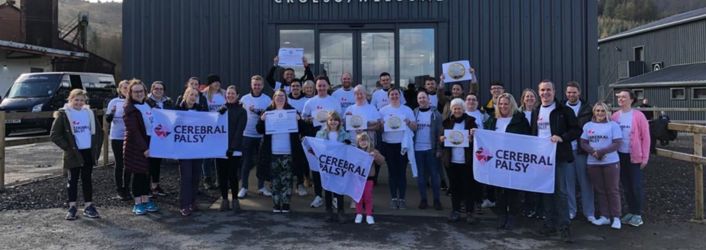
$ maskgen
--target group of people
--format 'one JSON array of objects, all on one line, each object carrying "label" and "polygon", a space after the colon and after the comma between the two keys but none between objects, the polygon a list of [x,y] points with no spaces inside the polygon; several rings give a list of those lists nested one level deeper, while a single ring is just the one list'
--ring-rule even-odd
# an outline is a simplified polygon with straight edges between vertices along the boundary
[{"label": "group of people", "polygon": [[[621,222],[640,227],[643,204],[642,170],[648,162],[650,141],[647,121],[642,113],[632,108],[636,100],[634,94],[626,89],[615,93],[620,110],[612,114],[608,106],[601,102],[592,105],[580,99],[581,89],[577,82],[567,82],[564,101],[557,100],[555,85],[549,80],[543,80],[533,89],[523,90],[518,103],[499,81],[492,82],[490,87],[491,99],[482,107],[473,87],[457,82],[450,84],[450,95],[445,93],[444,78],[428,77],[407,105],[404,92],[393,86],[390,73],[379,74],[379,87],[370,96],[363,85],[354,86],[350,72],[341,76],[339,88],[331,93],[331,83],[326,76],[314,77],[304,59],[305,75],[296,79],[294,69],[278,67],[276,59],[266,78],[257,75],[251,76],[249,93],[242,96],[233,84],[222,90],[219,76],[209,75],[204,86],[196,76],[188,79],[182,96],[173,101],[164,95],[166,85],[158,80],[148,87],[138,79],[118,83],[119,95],[108,104],[106,118],[111,123],[110,138],[115,158],[115,182],[117,195],[124,200],[134,200],[133,213],[137,215],[160,211],[153,198],[166,195],[159,184],[161,159],[149,157],[151,109],[193,110],[203,112],[217,112],[228,117],[228,145],[223,159],[180,159],[180,213],[186,217],[198,210],[195,201],[200,182],[207,188],[219,188],[222,196],[221,211],[240,211],[239,199],[248,197],[250,171],[256,167],[257,194],[273,197],[273,213],[290,213],[292,194],[308,196],[307,186],[314,185],[314,195],[310,207],[326,207],[328,221],[346,222],[343,195],[322,189],[320,173],[310,171],[301,143],[302,137],[309,136],[350,144],[370,153],[374,160],[360,203],[350,205],[355,208],[354,222],[373,224],[373,189],[382,168],[387,170],[391,209],[406,209],[407,168],[410,158],[416,161],[420,202],[417,209],[442,210],[442,191],[447,191],[452,205],[448,220],[454,222],[462,219],[471,224],[477,223],[474,213],[480,208],[492,208],[498,215],[498,229],[514,228],[519,216],[543,218],[545,222],[540,233],[548,235],[558,233],[565,240],[570,240],[569,222],[578,214],[576,185],[580,188],[580,200],[583,214],[590,223],[621,229]],[[467,131],[471,142],[474,131],[481,129],[537,136],[557,143],[554,193],[547,195],[485,185],[474,180],[472,166],[473,148],[444,147],[443,129]],[[52,141],[64,151],[64,165],[68,173],[68,220],[77,219],[77,185],[80,177],[85,201],[84,216],[95,219],[100,216],[92,202],[91,170],[100,152],[101,141],[100,124],[86,103],[86,91],[76,89],[71,91],[66,106],[58,111],[51,132]],[[298,133],[265,134],[266,110],[297,110]],[[346,130],[345,122],[347,116],[364,117],[367,122],[365,129]],[[388,131],[386,122],[392,117],[400,117],[404,131]],[[619,187],[621,182],[627,203],[627,211],[622,210]],[[264,93],[265,81],[274,91],[271,97]],[[593,206],[598,203],[598,214]]]}]

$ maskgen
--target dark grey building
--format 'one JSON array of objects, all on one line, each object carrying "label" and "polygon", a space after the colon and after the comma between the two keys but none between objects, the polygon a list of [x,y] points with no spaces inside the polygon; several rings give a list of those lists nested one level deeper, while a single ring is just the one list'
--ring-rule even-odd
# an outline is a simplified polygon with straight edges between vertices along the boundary
[{"label": "dark grey building", "polygon": [[[352,71],[354,82],[365,84],[370,90],[382,71],[390,72],[396,84],[404,87],[421,75],[440,75],[442,63],[455,60],[469,59],[479,78],[481,99],[488,100],[488,83],[496,79],[504,82],[508,91],[518,95],[523,88],[534,87],[541,80],[547,78],[561,84],[574,79],[584,84],[584,98],[595,101],[597,94],[598,76],[596,0],[237,0],[124,0],[123,5],[123,78],[137,77],[147,81],[162,80],[168,83],[170,96],[179,93],[185,80],[191,75],[203,77],[210,73],[218,73],[226,84],[236,84],[246,90],[251,74],[266,74],[279,47],[304,48],[315,74],[326,72],[336,86],[343,71]],[[300,67],[296,75],[303,74]]]},{"label": "dark grey building", "polygon": [[[654,22],[643,25],[619,34],[599,40],[601,96],[613,102],[612,90],[619,89],[632,89],[637,95],[638,99],[647,98],[651,105],[658,107],[677,108],[706,108],[706,7],[668,17]],[[706,112],[666,112],[674,120],[701,121],[706,120]]]}]

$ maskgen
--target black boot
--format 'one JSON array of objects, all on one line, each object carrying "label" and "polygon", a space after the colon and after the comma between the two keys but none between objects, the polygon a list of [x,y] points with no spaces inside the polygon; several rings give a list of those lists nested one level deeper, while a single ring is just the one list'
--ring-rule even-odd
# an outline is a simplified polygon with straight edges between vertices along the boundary
[{"label": "black boot", "polygon": [[232,199],[232,203],[231,205],[233,206],[231,206],[234,213],[239,213],[241,211],[241,207],[240,206],[239,201],[238,199],[234,199],[233,201]]},{"label": "black boot", "polygon": [[227,199],[222,199],[222,201],[220,205],[220,209],[219,209],[221,212],[225,211],[230,210],[229,203]]}]

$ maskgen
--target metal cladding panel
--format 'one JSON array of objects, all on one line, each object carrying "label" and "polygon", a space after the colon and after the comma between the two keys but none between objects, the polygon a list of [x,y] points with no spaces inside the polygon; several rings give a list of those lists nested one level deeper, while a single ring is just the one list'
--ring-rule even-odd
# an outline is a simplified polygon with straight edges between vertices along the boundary
[{"label": "metal cladding panel", "polygon": [[124,78],[138,77],[148,83],[159,79],[168,83],[168,94],[172,96],[180,94],[184,81],[190,76],[197,76],[203,79],[210,73],[220,74],[223,83],[239,85],[240,92],[246,92],[251,74],[266,74],[278,46],[277,25],[299,25],[312,28],[324,24],[369,24],[382,23],[395,25],[430,24],[436,28],[436,72],[441,72],[441,63],[468,58],[476,69],[481,86],[480,96],[483,101],[489,98],[488,84],[496,79],[502,81],[509,92],[518,96],[523,88],[535,87],[541,79],[551,79],[561,88],[566,81],[577,80],[584,86],[584,98],[596,100],[597,73],[596,18],[596,0],[433,0],[429,1],[393,0],[344,0],[340,3],[336,0],[296,0],[292,2],[271,0],[153,0],[149,1],[123,0]]}]

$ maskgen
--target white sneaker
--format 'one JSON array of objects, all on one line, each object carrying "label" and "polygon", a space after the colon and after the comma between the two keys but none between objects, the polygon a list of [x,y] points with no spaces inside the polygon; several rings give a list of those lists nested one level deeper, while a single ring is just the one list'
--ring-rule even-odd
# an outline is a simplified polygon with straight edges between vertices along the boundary
[{"label": "white sneaker", "polygon": [[311,201],[310,207],[315,208],[321,207],[323,205],[323,201],[321,197],[320,196],[316,196],[312,202]]},{"label": "white sneaker", "polygon": [[597,219],[593,216],[588,216],[587,219],[590,223],[592,223]]},{"label": "white sneaker", "polygon": [[600,217],[600,218],[593,221],[592,220],[592,224],[593,224],[597,226],[607,225],[610,224],[610,220],[607,218],[603,216]]},{"label": "white sneaker", "polygon": [[352,209],[355,209],[356,207],[356,202],[355,201],[351,201],[350,204],[350,206],[348,206]]},{"label": "white sneaker", "polygon": [[366,216],[366,220],[367,224],[375,224],[375,220],[374,220],[373,216],[369,215],[370,216]]},{"label": "white sneaker", "polygon": [[621,229],[621,222],[620,218],[616,217],[613,220],[613,222],[611,226],[611,228],[616,229]]},{"label": "white sneaker", "polygon": [[298,195],[300,196],[304,196],[308,195],[308,193],[306,189],[303,185],[298,185],[297,192]]},{"label": "white sneaker", "polygon": [[264,187],[260,189],[259,188],[258,193],[264,196],[271,197],[272,195],[271,191],[266,187]]},{"label": "white sneaker", "polygon": [[572,213],[570,213],[569,216],[570,220],[571,220],[575,219],[576,215]]},{"label": "white sneaker", "polygon": [[363,215],[361,214],[356,214],[356,216],[354,220],[354,221],[356,224],[360,224],[361,223],[363,219]]},{"label": "white sneaker", "polygon": [[332,200],[332,205],[334,209],[338,209],[337,200],[336,196],[335,198],[334,196]]},{"label": "white sneaker", "polygon": [[245,188],[241,188],[238,193],[237,196],[238,198],[242,198],[241,199],[246,197],[247,195],[247,191],[249,191]]},{"label": "white sneaker", "polygon": [[488,208],[495,207],[495,202],[491,202],[490,200],[486,199],[484,199],[481,205],[482,208]]}]

